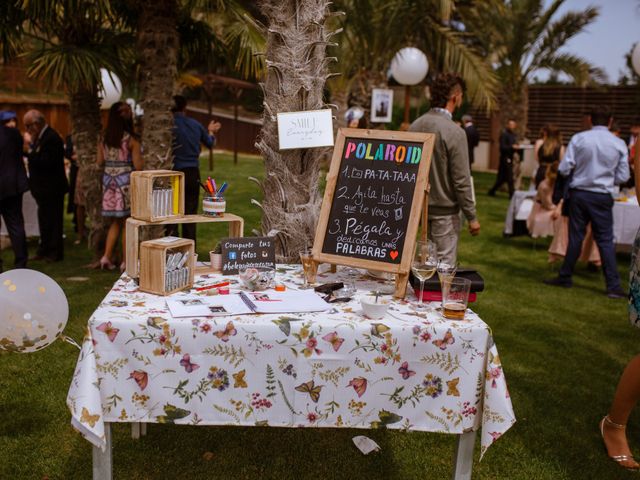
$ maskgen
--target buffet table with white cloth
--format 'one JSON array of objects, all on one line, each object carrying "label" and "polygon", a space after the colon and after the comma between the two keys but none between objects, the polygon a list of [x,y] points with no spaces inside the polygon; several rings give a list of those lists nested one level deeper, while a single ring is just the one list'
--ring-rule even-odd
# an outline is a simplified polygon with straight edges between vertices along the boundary
[{"label": "buffet table with white cloth", "polygon": [[[25,232],[27,237],[37,237],[40,235],[39,226],[37,218],[37,205],[30,191],[28,191],[23,194],[22,201],[22,210],[24,221]],[[0,235],[5,236],[9,236],[6,227],[5,222],[0,222]]]},{"label": "buffet table with white cloth", "polygon": [[[614,244],[624,246],[632,246],[637,232],[640,227],[640,209],[636,197],[632,196],[622,201],[615,201],[613,209],[613,222]],[[527,191],[515,191],[511,200],[505,217],[504,234],[508,236],[514,234],[514,221],[519,220],[526,220],[531,209],[536,193],[535,191],[529,190]]]},{"label": "buffet table with white cloth", "polygon": [[[110,422],[292,427],[388,428],[459,435],[453,478],[471,478],[475,430],[481,430],[481,454],[516,421],[491,329],[476,314],[468,310],[464,321],[445,320],[432,302],[430,312],[417,310],[415,296],[410,293],[407,300],[393,301],[385,318],[373,321],[363,316],[358,298],[380,288],[383,282],[361,272],[357,282],[358,292],[350,302],[334,303],[325,312],[190,318],[172,318],[164,297],[142,293],[135,282],[123,274],[91,317],[67,398],[73,426],[94,445],[94,478],[111,478]],[[300,266],[280,265],[277,270],[277,280],[293,290],[301,284]],[[197,276],[194,288],[231,279],[231,294],[240,290],[235,278],[212,274]],[[354,273],[339,266],[337,273],[319,273],[318,283],[341,281]],[[189,293],[172,294],[171,298],[181,298]]]},{"label": "buffet table with white cloth", "polygon": [[613,209],[614,229],[614,243],[618,245],[632,246],[634,242],[636,234],[640,227],[640,210],[636,196],[632,196],[623,201],[616,201]]}]

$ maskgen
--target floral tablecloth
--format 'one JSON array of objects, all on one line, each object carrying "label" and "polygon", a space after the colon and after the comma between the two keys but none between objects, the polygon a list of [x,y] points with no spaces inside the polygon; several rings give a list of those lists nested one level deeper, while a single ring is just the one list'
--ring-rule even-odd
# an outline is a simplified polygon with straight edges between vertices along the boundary
[{"label": "floral tablecloth", "polygon": [[[333,304],[330,310],[319,313],[232,316],[211,318],[172,318],[163,297],[144,293],[125,275],[118,280],[90,319],[67,399],[74,427],[94,445],[105,447],[104,422],[139,422],[211,425],[236,425],[253,426],[387,428],[446,433],[460,433],[481,428],[481,454],[515,422],[506,382],[489,327],[469,309],[464,321],[447,321],[435,310],[426,313],[415,309],[415,296],[409,294],[406,300],[393,302],[384,320],[370,320],[363,316],[358,297],[386,286],[361,271],[356,296],[351,302]],[[282,265],[278,269],[278,280],[295,289],[301,282],[299,267]],[[231,278],[231,293],[240,289],[233,276],[205,275],[196,277],[196,287]],[[339,267],[337,273],[319,273],[318,282],[340,281],[355,274]]]}]

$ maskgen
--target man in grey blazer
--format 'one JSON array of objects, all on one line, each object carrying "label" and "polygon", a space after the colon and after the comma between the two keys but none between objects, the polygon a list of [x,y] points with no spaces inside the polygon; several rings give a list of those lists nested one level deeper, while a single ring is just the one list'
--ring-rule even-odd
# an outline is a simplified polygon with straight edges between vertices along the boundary
[{"label": "man in grey blazer", "polygon": [[472,192],[467,141],[465,131],[452,121],[452,114],[462,103],[465,85],[463,80],[455,74],[443,73],[436,78],[431,87],[431,109],[411,124],[409,131],[431,133],[436,134],[434,149],[429,176],[430,189],[429,202],[428,236],[436,245],[439,260],[453,265],[457,259],[457,246],[460,229],[460,209],[468,222],[471,235],[478,235],[480,231],[480,224],[477,218]]}]

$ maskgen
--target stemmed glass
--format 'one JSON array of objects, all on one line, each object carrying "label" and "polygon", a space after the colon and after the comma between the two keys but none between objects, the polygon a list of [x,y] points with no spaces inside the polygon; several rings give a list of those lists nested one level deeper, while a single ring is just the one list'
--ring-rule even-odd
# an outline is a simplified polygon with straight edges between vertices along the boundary
[{"label": "stemmed glass", "polygon": [[441,261],[439,261],[437,265],[437,271],[442,290],[443,285],[445,280],[454,278],[459,264],[457,263],[451,264]]},{"label": "stemmed glass", "polygon": [[424,282],[429,279],[436,273],[438,263],[436,249],[434,243],[429,241],[417,241],[416,244],[414,256],[411,268],[413,274],[420,282],[420,289],[419,300],[417,308],[426,308],[423,302]]},{"label": "stemmed glass", "polygon": [[301,251],[300,250],[299,254],[302,266],[303,274],[303,286],[299,289],[308,289],[313,288],[308,281],[308,276],[310,272],[312,266],[313,260],[312,249],[305,249]]}]

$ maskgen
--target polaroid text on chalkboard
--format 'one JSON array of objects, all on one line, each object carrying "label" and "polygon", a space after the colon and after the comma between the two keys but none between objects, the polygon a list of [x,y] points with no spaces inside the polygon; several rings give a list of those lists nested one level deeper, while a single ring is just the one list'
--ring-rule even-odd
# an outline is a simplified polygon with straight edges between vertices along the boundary
[{"label": "polaroid text on chalkboard", "polygon": [[322,248],[323,253],[346,256],[400,265],[422,154],[423,143],[393,140],[345,138],[343,153]]}]

